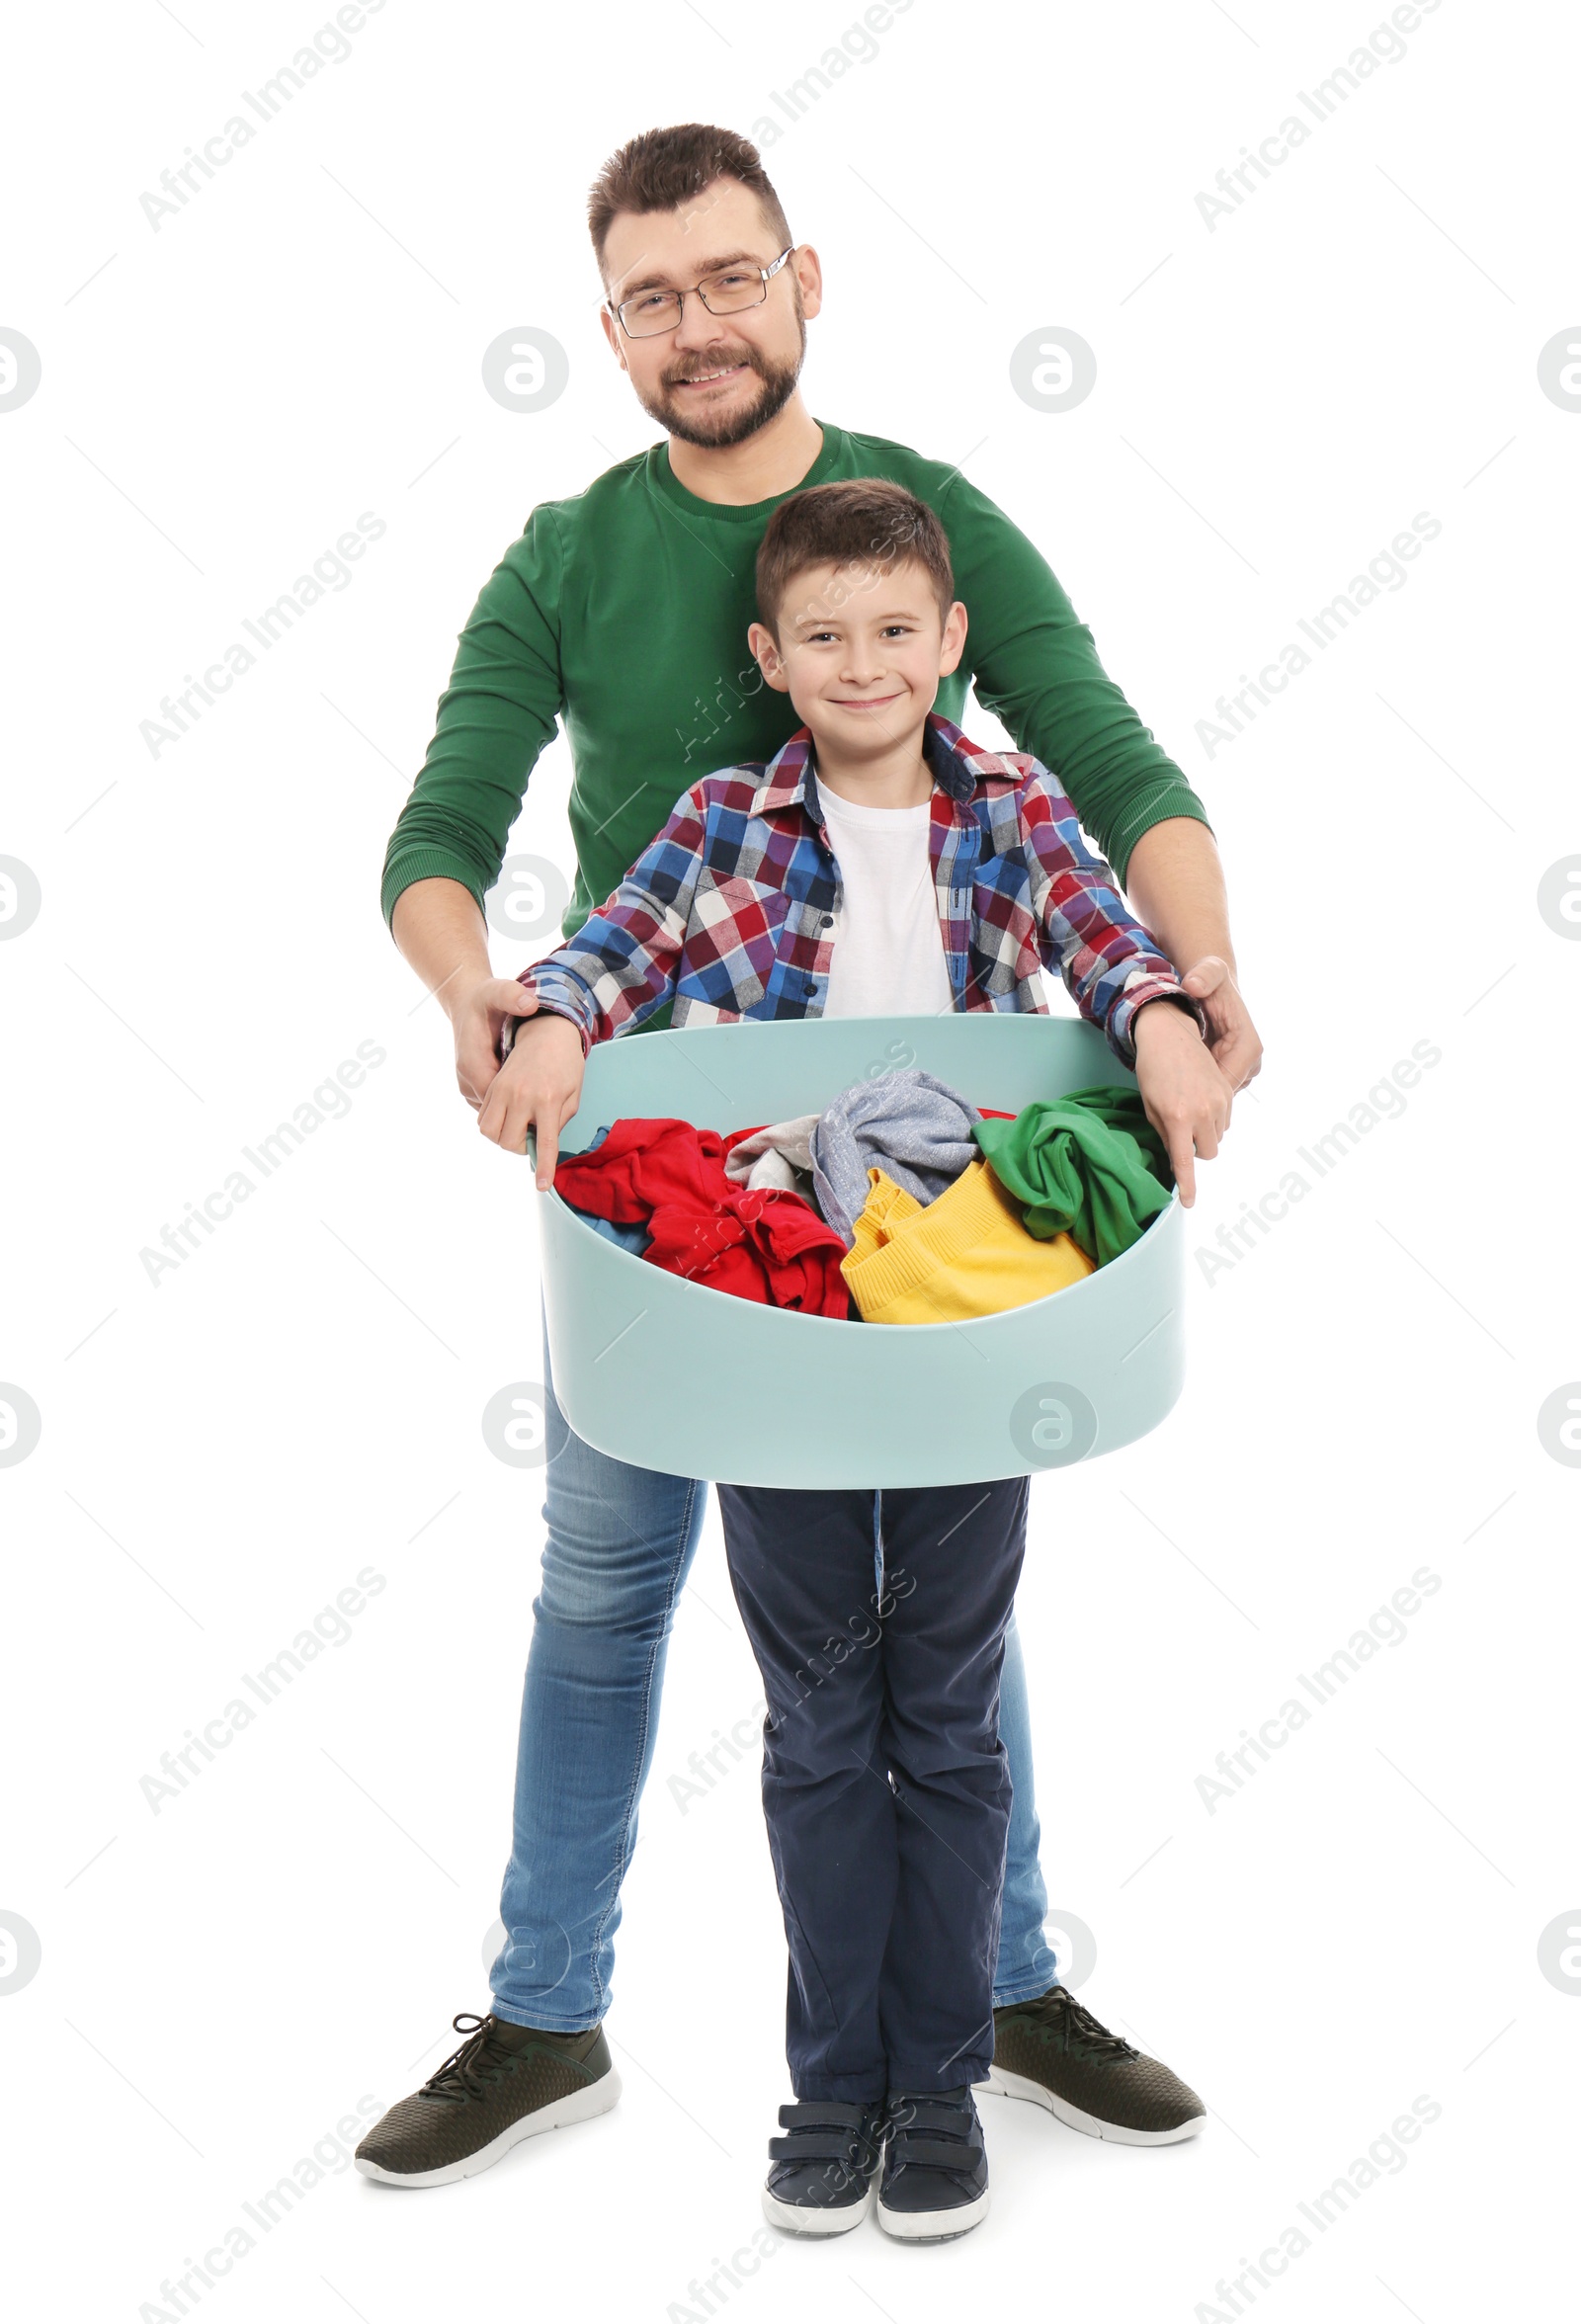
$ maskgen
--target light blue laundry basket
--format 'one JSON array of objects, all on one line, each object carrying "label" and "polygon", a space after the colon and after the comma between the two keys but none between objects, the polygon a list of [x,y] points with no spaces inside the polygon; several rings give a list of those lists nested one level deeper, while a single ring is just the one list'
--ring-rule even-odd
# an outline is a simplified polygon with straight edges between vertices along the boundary
[{"label": "light blue laundry basket", "polygon": [[[1183,1386],[1183,1213],[1177,1197],[1131,1249],[1088,1278],[1036,1302],[962,1324],[868,1325],[773,1309],[671,1275],[604,1239],[552,1192],[539,1199],[547,1332],[556,1398],[572,1430],[597,1449],[638,1466],[743,1485],[808,1488],[898,1487],[976,1482],[1066,1465],[1133,1442],[1163,1421]],[[938,1076],[978,1108],[1009,1112],[1079,1087],[1129,1081],[1093,1027],[1042,1016],[974,1012],[940,1017],[803,1020],[641,1034],[599,1044],[589,1055],[579,1111],[564,1127],[561,1152],[584,1151],[602,1125],[624,1117],[676,1117],[723,1132],[822,1110],[848,1085],[912,1065]]]}]

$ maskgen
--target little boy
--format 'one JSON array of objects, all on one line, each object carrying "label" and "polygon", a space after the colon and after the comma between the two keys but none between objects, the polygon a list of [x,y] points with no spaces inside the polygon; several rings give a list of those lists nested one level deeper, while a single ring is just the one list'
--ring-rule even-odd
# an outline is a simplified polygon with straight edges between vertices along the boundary
[{"label": "little boy", "polygon": [[[932,709],[940,677],[957,667],[966,635],[944,534],[933,511],[887,479],[815,486],[781,503],[760,545],[751,648],[769,685],[789,695],[802,725],[769,764],[728,769],[695,784],[619,888],[568,944],[522,974],[535,1013],[516,1026],[517,1070],[494,1135],[520,1149],[536,1126],[539,1188],[552,1185],[559,1128],[577,1109],[586,1050],[673,1002],[674,1025],[793,1017],[1045,1010],[1040,968],[1056,964],[1084,1016],[1102,1027],[1168,1143],[1184,1202],[1192,1199],[1194,1154],[1214,1154],[1231,1097],[1202,1038],[1200,1012],[1086,844],[1056,780],[1030,756],[981,752]],[[897,1492],[718,1489],[730,1579],[766,1688],[764,1800],[790,1959],[786,2047],[797,2104],[782,2109],[763,2200],[770,2220],[792,2233],[835,2234],[857,2226],[873,2205],[889,2234],[927,2241],[962,2234],[987,2211],[987,2167],[971,2087],[987,2078],[993,2047],[992,1983],[1011,1791],[996,1725],[1003,1643],[1025,1546],[1027,1478]],[[827,1648],[861,1621],[866,1636],[837,1660]]]}]

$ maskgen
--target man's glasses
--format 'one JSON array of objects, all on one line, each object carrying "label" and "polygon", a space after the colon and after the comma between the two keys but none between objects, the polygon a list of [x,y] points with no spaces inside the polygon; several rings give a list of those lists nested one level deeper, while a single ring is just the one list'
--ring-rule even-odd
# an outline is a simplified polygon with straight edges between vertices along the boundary
[{"label": "man's glasses", "polygon": [[607,299],[627,337],[659,335],[675,328],[682,319],[685,297],[695,292],[710,314],[724,315],[766,302],[769,280],[779,273],[794,250],[794,245],[786,248],[768,267],[738,263],[716,271],[686,290],[651,288],[631,295],[617,306]]}]

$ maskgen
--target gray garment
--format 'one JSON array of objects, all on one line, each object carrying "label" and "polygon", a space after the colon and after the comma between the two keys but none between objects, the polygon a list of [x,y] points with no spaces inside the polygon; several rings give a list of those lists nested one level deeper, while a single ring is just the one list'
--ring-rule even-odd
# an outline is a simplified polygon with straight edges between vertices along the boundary
[{"label": "gray garment", "polygon": [[849,1245],[855,1240],[855,1222],[869,1199],[869,1168],[879,1168],[924,1205],[934,1200],[981,1155],[969,1129],[982,1116],[956,1091],[927,1072],[913,1068],[884,1074],[847,1089],[820,1118],[810,1142],[815,1197],[825,1218]]},{"label": "gray garment", "polygon": [[811,1159],[809,1141],[820,1117],[811,1114],[764,1127],[734,1146],[723,1162],[727,1178],[750,1188],[786,1189],[808,1197],[810,1190]]}]

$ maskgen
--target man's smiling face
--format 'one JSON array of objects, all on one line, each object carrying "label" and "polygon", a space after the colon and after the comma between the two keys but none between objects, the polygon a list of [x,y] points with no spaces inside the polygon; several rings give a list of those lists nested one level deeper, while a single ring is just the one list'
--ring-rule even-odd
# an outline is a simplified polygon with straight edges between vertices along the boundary
[{"label": "man's smiling face", "polygon": [[[646,412],[673,437],[703,448],[723,448],[742,442],[774,418],[794,390],[805,349],[805,320],[819,311],[821,283],[815,255],[803,245],[769,282],[764,302],[726,315],[712,315],[696,295],[686,297],[680,322],[672,330],[630,338],[608,308],[602,310],[603,329]],[[753,194],[736,180],[720,178],[680,210],[617,213],[606,240],[604,262],[609,295],[615,305],[648,289],[687,289],[725,266],[769,267],[781,251]]]}]

